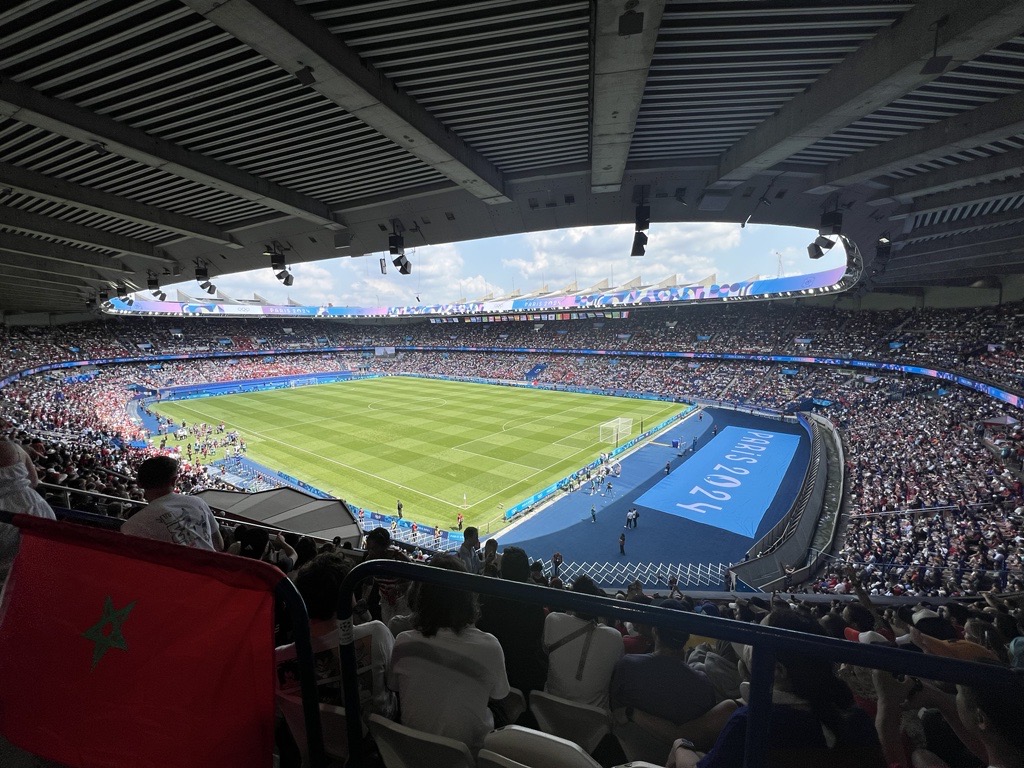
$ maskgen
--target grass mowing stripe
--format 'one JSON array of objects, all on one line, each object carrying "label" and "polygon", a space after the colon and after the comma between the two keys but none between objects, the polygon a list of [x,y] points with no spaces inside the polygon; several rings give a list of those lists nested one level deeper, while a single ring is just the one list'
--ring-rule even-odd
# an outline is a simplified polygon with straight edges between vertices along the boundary
[{"label": "grass mowing stripe", "polygon": [[612,446],[598,441],[599,425],[617,417],[633,418],[635,435],[642,419],[652,426],[683,408],[671,403],[404,377],[388,377],[317,386],[232,395],[156,405],[157,410],[178,420],[223,422],[243,432],[252,458],[373,510],[392,511],[397,497],[402,498],[407,517],[434,524],[453,525],[456,512],[461,508],[469,525],[490,520],[501,511],[578,468]]}]

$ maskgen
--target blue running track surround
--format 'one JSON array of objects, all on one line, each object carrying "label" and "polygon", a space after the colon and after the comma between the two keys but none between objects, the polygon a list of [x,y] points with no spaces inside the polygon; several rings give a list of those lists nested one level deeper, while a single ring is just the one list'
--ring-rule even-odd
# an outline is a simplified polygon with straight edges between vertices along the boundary
[{"label": "blue running track surround", "polygon": [[678,468],[637,499],[638,505],[744,536],[753,538],[796,453],[800,440],[798,435],[729,426]]}]

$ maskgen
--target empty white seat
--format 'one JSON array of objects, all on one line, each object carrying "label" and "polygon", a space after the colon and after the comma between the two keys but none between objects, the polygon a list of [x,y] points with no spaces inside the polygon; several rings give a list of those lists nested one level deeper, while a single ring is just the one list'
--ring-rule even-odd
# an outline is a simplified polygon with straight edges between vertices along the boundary
[{"label": "empty white seat", "polygon": [[542,731],[574,742],[589,754],[593,753],[602,739],[611,729],[611,716],[609,711],[601,708],[572,701],[538,690],[533,690],[530,697],[530,709]]},{"label": "empty white seat", "polygon": [[445,766],[445,768],[476,768],[476,763],[468,747],[460,741],[430,734],[396,723],[374,713],[369,719],[369,728],[387,768],[421,768],[425,766]]},{"label": "empty white seat", "polygon": [[578,745],[566,739],[532,729],[511,725],[491,732],[485,737],[484,749],[511,759],[531,768],[601,768],[599,764]]},{"label": "empty white seat", "polygon": [[530,768],[529,766],[512,759],[491,751],[485,748],[478,753],[477,760],[477,768]]}]

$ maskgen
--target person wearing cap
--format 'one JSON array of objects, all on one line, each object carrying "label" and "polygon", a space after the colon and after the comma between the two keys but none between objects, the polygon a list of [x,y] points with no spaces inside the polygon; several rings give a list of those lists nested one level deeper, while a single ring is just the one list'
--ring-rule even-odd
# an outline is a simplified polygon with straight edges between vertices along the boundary
[{"label": "person wearing cap", "polygon": [[998,656],[990,649],[976,642],[958,638],[956,631],[950,622],[929,609],[923,609],[914,613],[914,622],[909,632],[911,643],[927,653],[970,661],[987,660],[998,661]]},{"label": "person wearing cap", "polygon": [[121,532],[127,535],[148,538],[206,550],[223,551],[224,543],[217,521],[206,502],[196,497],[179,494],[174,492],[180,466],[178,461],[168,456],[156,456],[148,459],[139,466],[136,482],[142,488],[148,505],[142,508],[122,525]]}]

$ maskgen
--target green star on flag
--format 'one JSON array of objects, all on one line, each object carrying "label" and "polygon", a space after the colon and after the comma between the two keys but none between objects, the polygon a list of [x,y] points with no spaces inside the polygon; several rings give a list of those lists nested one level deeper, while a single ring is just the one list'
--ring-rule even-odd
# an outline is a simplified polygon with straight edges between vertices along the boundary
[{"label": "green star on flag", "polygon": [[[93,651],[93,657],[91,669],[95,669],[98,663],[110,648],[116,648],[122,650],[127,650],[127,643],[121,631],[121,627],[135,605],[134,601],[123,608],[115,610],[112,597],[108,595],[105,599],[102,616],[98,622],[83,632],[82,636],[95,643]],[[109,634],[103,630],[110,623],[110,629]]]}]

